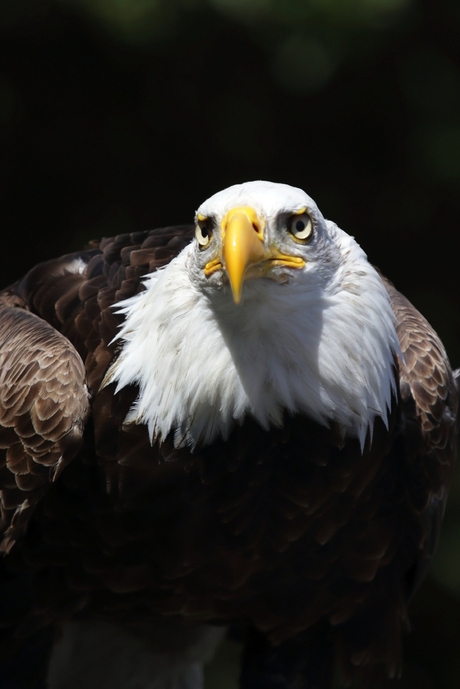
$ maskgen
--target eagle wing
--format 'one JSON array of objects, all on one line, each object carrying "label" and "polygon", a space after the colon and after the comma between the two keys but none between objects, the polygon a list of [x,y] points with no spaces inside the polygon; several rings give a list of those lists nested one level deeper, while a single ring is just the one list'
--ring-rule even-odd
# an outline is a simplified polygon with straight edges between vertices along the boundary
[{"label": "eagle wing", "polygon": [[24,532],[35,507],[64,468],[76,455],[82,444],[83,432],[88,415],[90,394],[97,392],[103,375],[113,356],[114,350],[111,342],[117,331],[119,319],[112,309],[113,304],[138,292],[142,287],[141,277],[168,263],[190,240],[193,227],[175,227],[123,235],[91,243],[90,249],[37,265],[23,278],[0,294],[0,500],[2,521],[0,528],[0,550],[7,553]]},{"label": "eagle wing", "polygon": [[446,352],[440,339],[428,322],[402,294],[398,292],[388,280],[384,279],[396,320],[396,327],[400,343],[402,358],[398,361],[401,404],[401,429],[400,440],[404,445],[405,463],[401,470],[407,474],[407,490],[415,513],[421,515],[424,525],[424,538],[420,544],[418,561],[409,574],[408,587],[408,597],[412,596],[423,579],[437,543],[453,469],[453,460],[455,456],[458,403],[457,387]]},{"label": "eagle wing", "polygon": [[0,307],[0,467],[2,530],[1,551],[8,552],[14,543],[24,531],[35,506],[46,491],[48,486],[75,455],[81,445],[83,429],[89,409],[89,402],[83,362],[71,343],[46,322],[28,311],[3,303]]}]

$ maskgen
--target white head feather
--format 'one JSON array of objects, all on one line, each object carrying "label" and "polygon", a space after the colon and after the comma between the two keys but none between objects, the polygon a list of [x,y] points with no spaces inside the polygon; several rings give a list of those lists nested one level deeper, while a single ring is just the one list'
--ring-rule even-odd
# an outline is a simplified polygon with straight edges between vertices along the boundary
[{"label": "white head feather", "polygon": [[[347,436],[358,437],[362,446],[378,415],[386,422],[394,386],[394,356],[400,352],[389,298],[380,278],[355,240],[323,217],[313,200],[299,188],[259,181],[233,186],[212,196],[198,209],[198,213],[215,219],[216,228],[229,210],[240,205],[251,206],[265,222],[265,242],[277,242],[281,249],[306,259],[304,268],[274,267],[272,278],[246,280],[241,304],[235,305],[224,269],[206,278],[202,269],[212,253],[202,252],[195,239],[168,266],[146,277],[145,291],[115,306],[127,317],[117,337],[122,343],[121,353],[108,372],[104,384],[115,381],[118,390],[132,383],[139,385],[139,395],[125,422],[146,423],[152,439],[164,439],[171,431],[175,433],[175,446],[208,444],[219,434],[226,439],[236,421],[241,423],[247,414],[254,417],[264,429],[282,424],[284,413],[301,413],[326,426],[335,421]],[[314,224],[314,239],[307,245],[295,244],[286,231],[286,218],[305,206]],[[220,239],[216,231],[214,253],[219,250]]]}]

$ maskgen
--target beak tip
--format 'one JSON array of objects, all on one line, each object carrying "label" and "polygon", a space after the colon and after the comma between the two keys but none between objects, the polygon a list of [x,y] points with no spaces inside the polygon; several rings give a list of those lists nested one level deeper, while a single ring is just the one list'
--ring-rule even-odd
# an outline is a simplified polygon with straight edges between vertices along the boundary
[{"label": "beak tip", "polygon": [[233,291],[232,290],[233,296],[233,300],[236,305],[239,305],[241,301],[242,294],[242,290],[237,291],[239,292]]}]

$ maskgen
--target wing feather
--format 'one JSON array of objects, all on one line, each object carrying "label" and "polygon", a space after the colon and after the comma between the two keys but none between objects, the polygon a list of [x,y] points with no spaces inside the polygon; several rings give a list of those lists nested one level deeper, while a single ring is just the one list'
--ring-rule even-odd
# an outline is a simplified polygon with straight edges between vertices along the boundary
[{"label": "wing feather", "polygon": [[397,330],[400,341],[403,358],[399,365],[401,394],[404,402],[412,399],[414,403],[413,416],[421,426],[423,441],[429,449],[439,449],[448,448],[450,454],[454,437],[453,431],[457,416],[456,386],[447,355],[441,340],[428,322],[402,294],[398,292],[390,283],[386,282],[392,305],[397,321]]},{"label": "wing feather", "polygon": [[410,574],[408,596],[414,593],[425,574],[437,543],[451,479],[456,448],[458,405],[457,387],[446,352],[440,339],[428,322],[403,295],[398,292],[388,280],[384,280],[397,321],[397,330],[403,358],[398,362],[400,386],[402,427],[401,434],[403,439],[406,471],[410,472],[410,479],[407,483],[407,491],[410,502],[423,523],[424,531],[419,547],[418,561]]},{"label": "wing feather", "polygon": [[50,325],[32,313],[3,303],[0,307],[0,447],[0,465],[1,507],[3,523],[3,539],[0,544],[0,551],[8,552],[24,531],[34,508],[49,484],[75,455],[81,444],[83,429],[89,409],[89,400],[83,362],[71,343]]}]

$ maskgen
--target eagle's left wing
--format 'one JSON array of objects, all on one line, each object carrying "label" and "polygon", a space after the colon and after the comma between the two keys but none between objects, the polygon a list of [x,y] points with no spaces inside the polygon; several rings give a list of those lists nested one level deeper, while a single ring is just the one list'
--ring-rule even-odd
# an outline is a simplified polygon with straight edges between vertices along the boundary
[{"label": "eagle's left wing", "polygon": [[399,379],[401,402],[401,439],[404,445],[404,467],[407,497],[416,515],[420,515],[424,529],[423,539],[419,544],[419,553],[417,563],[409,573],[408,586],[408,598],[413,595],[424,577],[438,540],[453,470],[457,434],[458,398],[457,383],[452,373],[447,355],[441,340],[428,322],[402,294],[398,292],[388,280],[384,280],[396,319],[396,327],[401,347],[402,358],[399,362]]},{"label": "eagle's left wing", "polygon": [[2,521],[0,535],[0,551],[8,552],[24,531],[35,506],[62,469],[76,454],[81,444],[83,430],[89,407],[89,399],[84,366],[81,358],[69,340],[36,315],[8,303],[8,298],[3,296],[0,301],[0,500]]}]

